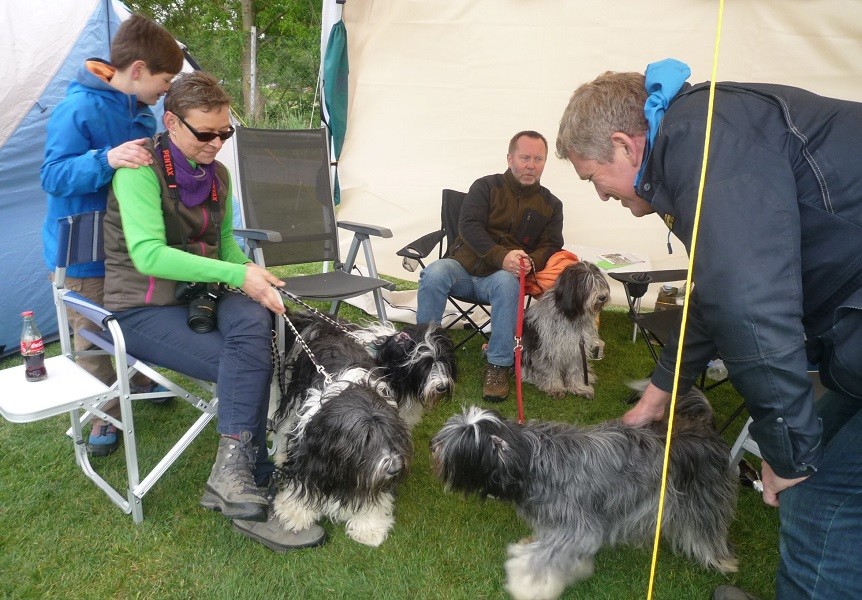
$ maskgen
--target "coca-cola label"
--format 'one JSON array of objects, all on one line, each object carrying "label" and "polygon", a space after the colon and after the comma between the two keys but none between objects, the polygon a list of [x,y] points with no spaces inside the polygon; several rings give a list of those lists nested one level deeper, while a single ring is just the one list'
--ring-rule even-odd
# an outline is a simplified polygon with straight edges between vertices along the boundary
[{"label": "coca-cola label", "polygon": [[38,354],[44,352],[44,344],[42,338],[34,340],[22,340],[20,346],[20,351],[22,355],[29,355]]}]

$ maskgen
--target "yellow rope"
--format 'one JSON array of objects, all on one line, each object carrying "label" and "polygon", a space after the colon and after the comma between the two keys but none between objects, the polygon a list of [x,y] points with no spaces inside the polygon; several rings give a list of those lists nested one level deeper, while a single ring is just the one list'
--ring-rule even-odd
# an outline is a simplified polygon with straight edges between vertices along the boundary
[{"label": "yellow rope", "polygon": [[692,287],[692,275],[697,243],[700,215],[706,176],[713,112],[715,88],[724,4],[724,0],[719,0],[719,8],[709,93],[703,156],[690,251],[679,339],[669,413],[667,435],[665,447],[661,486],[654,541],[647,600],[651,600],[653,591],[666,492],[668,468],[676,402],[689,305],[689,299]]}]

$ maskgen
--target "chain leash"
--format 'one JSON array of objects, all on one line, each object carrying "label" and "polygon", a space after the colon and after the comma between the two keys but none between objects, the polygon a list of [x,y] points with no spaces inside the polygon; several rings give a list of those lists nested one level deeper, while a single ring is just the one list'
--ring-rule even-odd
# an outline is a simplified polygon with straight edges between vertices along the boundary
[{"label": "chain leash", "polygon": [[[285,375],[288,365],[292,366],[296,359],[282,363],[281,355],[277,347],[277,333],[273,328],[271,340],[271,356],[275,372],[278,374],[279,387],[282,397],[286,396],[286,388]],[[284,314],[280,315],[295,336],[296,340],[315,366],[316,371],[324,378],[324,385],[328,385],[332,382],[333,378],[317,360],[313,353],[285,312]],[[327,322],[336,326],[359,341],[359,338],[347,330],[343,325],[324,315],[319,311],[302,301],[292,294],[274,286],[271,286],[283,295],[307,308]],[[251,298],[243,289],[225,285],[225,289]]]}]

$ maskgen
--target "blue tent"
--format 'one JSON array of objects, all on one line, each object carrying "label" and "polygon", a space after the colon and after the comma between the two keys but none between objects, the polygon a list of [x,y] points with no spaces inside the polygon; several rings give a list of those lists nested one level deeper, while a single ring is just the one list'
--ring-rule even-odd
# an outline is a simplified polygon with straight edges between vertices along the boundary
[{"label": "blue tent", "polygon": [[22,321],[20,314],[23,310],[34,310],[39,329],[46,338],[56,337],[57,325],[48,272],[42,259],[41,228],[46,209],[45,195],[40,186],[39,171],[43,156],[46,125],[52,109],[64,97],[68,82],[88,57],[109,57],[111,36],[129,13],[121,4],[105,0],[80,0],[74,3],[43,2],[17,10],[6,10],[0,26],[0,59],[7,91],[0,93],[0,188],[0,219],[5,233],[0,238],[0,279],[2,290],[0,305],[0,356],[17,351]]}]

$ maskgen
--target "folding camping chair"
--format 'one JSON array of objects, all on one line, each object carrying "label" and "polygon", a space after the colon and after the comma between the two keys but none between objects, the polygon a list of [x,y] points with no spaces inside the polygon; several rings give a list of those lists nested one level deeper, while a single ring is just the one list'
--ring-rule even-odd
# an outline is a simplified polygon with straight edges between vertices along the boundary
[{"label": "folding camping chair", "polygon": [[[647,312],[641,310],[641,302],[650,284],[683,281],[687,276],[687,270],[682,269],[635,272],[608,272],[609,276],[623,284],[629,309],[629,318],[633,322],[636,332],[640,334],[646,345],[654,362],[658,362],[660,350],[672,334],[679,330],[682,314],[682,307],[670,307],[666,309]],[[699,387],[705,392],[729,380],[725,377],[706,385],[706,371],[700,377]],[[634,401],[639,393],[635,392],[630,396],[629,401]],[[722,429],[727,427],[728,421]]]},{"label": "folding camping chair", "polygon": [[[254,261],[261,266],[268,267],[321,262],[334,265],[332,270],[313,274],[284,277],[284,289],[302,299],[332,302],[330,313],[336,316],[342,301],[372,292],[380,321],[388,321],[381,289],[394,289],[394,284],[379,278],[369,236],[391,238],[393,233],[386,227],[336,220],[330,175],[330,164],[326,130],[322,128],[305,130],[274,130],[237,127],[236,150],[238,159],[242,213],[244,228],[235,230],[235,234],[246,239]],[[345,261],[340,257],[338,228],[353,232],[353,239]],[[368,276],[355,273],[354,266],[360,245],[364,252]]]},{"label": "folding camping chair", "polygon": [[646,344],[654,361],[658,362],[658,354],[656,347],[661,348],[672,332],[680,327],[681,309],[656,310],[652,312],[642,312],[641,307],[642,298],[646,293],[650,284],[685,280],[687,276],[687,270],[683,269],[670,270],[631,272],[608,272],[609,276],[623,284],[629,311],[628,316],[635,326],[636,333],[640,333]]},{"label": "folding camping chair", "polygon": [[[102,231],[103,213],[97,211],[60,219],[58,252],[53,291],[57,312],[62,355],[46,359],[48,378],[39,382],[26,382],[22,365],[0,371],[0,414],[10,422],[24,423],[69,413],[72,427],[65,433],[72,438],[75,460],[84,473],[126,514],[131,514],[134,522],[139,524],[143,519],[142,498],[216,415],[217,397],[205,400],[181,387],[141,361],[126,353],[123,333],[112,313],[66,287],[66,266],[104,259]],[[174,396],[184,399],[201,413],[176,442],[149,472],[141,479],[137,449],[138,441],[134,424],[133,402],[142,399]],[[119,491],[97,473],[90,463],[82,427],[95,416],[110,422],[122,431],[126,466],[126,490]],[[111,386],[105,385],[75,363],[76,353],[72,347],[67,310],[73,309],[100,327],[100,333],[79,332],[100,349],[80,354],[108,354],[114,358],[117,381]],[[129,379],[136,372],[140,372],[166,388],[166,392],[131,393]],[[118,421],[101,410],[107,402],[116,397],[119,401],[121,416]],[[213,395],[215,390],[212,384],[188,378]]]},{"label": "folding camping chair", "polygon": [[[444,188],[442,193],[441,214],[441,226],[439,230],[426,234],[397,251],[397,255],[402,257],[402,265],[409,271],[415,270],[414,261],[422,268],[427,267],[425,262],[436,248],[436,259],[445,257],[458,236],[458,224],[461,206],[467,193]],[[462,346],[479,333],[487,341],[490,336],[485,330],[490,323],[489,304],[474,298],[449,294],[448,301],[460,314],[444,327],[449,329],[464,321],[471,330],[468,336],[455,345],[456,349]],[[473,313],[478,315],[475,319]]]}]

